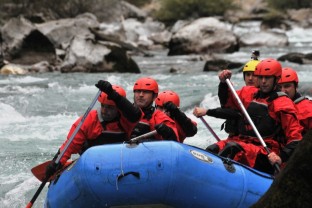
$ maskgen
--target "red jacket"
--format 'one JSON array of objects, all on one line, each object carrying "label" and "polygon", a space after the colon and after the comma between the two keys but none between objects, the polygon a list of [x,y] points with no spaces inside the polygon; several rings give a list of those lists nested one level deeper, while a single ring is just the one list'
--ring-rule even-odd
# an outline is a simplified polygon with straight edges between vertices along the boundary
[{"label": "red jacket", "polygon": [[[293,102],[286,96],[280,96],[276,98],[269,102],[266,100],[270,97],[260,98],[261,97],[255,98],[255,96],[259,90],[257,87],[246,86],[241,89],[237,93],[247,111],[251,104],[251,103],[255,103],[259,106],[263,106],[267,108],[268,112],[268,118],[273,120],[276,126],[280,126],[285,135],[284,137],[284,141],[279,141],[276,137],[267,135],[267,137],[263,138],[269,149],[279,154],[281,149],[280,147],[284,147],[291,144],[293,142],[299,142],[302,138],[301,134],[302,128],[299,123],[297,116],[297,112]],[[240,135],[232,137],[231,139],[240,144],[245,149],[245,154],[244,163],[252,167],[254,167],[256,159],[258,154],[262,154],[267,155],[266,151],[261,144],[256,136],[247,137]],[[235,98],[229,91],[227,102],[224,106],[236,109],[241,109]],[[217,143],[222,150],[228,140]],[[250,115],[251,118],[254,115]],[[270,130],[268,128],[268,133]],[[245,126],[248,128],[248,125]]]},{"label": "red jacket", "polygon": [[312,129],[312,101],[306,98],[302,99],[299,100],[301,101],[296,102],[296,100],[294,101],[297,109],[298,113],[297,115],[301,125],[302,125],[304,129],[303,133],[305,133],[309,130]]},{"label": "red jacket", "polygon": [[[129,139],[132,131],[137,122],[133,123],[129,122],[120,112],[120,117],[119,121],[108,123],[107,122],[106,127],[105,131],[99,119],[98,110],[92,110],[88,115],[85,120],[80,129],[72,141],[67,150],[63,156],[60,162],[64,165],[69,158],[70,158],[72,154],[80,153],[83,145],[86,140],[94,140],[98,138],[103,132],[118,132],[122,133],[122,132],[126,133],[127,137],[125,140]],[[74,131],[82,118],[81,116],[72,126],[68,134],[67,139],[62,145],[60,149],[62,151],[69,140],[69,139]]]},{"label": "red jacket", "polygon": [[[179,140],[182,144],[183,142],[187,136],[184,130],[181,126],[177,121],[176,121],[175,120],[177,128],[179,137]],[[197,123],[196,122],[192,120],[193,125],[197,127]]]},{"label": "red jacket", "polygon": [[[172,119],[162,111],[156,109],[152,114],[150,119],[144,118],[141,119],[138,125],[145,126],[145,128],[148,128],[148,131],[152,131],[155,130],[155,125],[161,124],[162,123],[171,128],[176,136],[178,142],[179,140],[179,136],[177,126],[174,120]],[[154,136],[156,140],[164,140],[161,135],[157,134]],[[146,132],[141,132],[144,133],[148,133]]]}]

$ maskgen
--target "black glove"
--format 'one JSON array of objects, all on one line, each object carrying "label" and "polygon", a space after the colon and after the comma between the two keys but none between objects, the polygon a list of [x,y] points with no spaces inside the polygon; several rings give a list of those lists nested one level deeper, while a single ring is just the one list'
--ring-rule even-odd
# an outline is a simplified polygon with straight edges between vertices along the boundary
[{"label": "black glove", "polygon": [[205,149],[207,152],[216,153],[217,154],[220,150],[219,146],[217,144],[213,144],[211,145],[210,145]]},{"label": "black glove", "polygon": [[155,128],[158,134],[160,134],[164,139],[171,140],[175,140],[177,139],[175,134],[173,130],[169,127],[167,126],[163,123],[155,125]]},{"label": "black glove", "polygon": [[164,104],[163,106],[166,111],[170,113],[171,116],[175,117],[177,113],[179,113],[180,110],[179,109],[173,102],[170,101],[165,103]]},{"label": "black glove", "polygon": [[62,167],[61,163],[57,164],[53,161],[46,167],[46,171],[45,174],[47,178],[49,178],[57,172],[57,170],[58,170]]},{"label": "black glove", "polygon": [[112,94],[114,91],[112,87],[111,83],[107,82],[109,81],[99,80],[97,84],[95,84],[96,87],[100,89],[100,90],[108,95],[108,96]]}]

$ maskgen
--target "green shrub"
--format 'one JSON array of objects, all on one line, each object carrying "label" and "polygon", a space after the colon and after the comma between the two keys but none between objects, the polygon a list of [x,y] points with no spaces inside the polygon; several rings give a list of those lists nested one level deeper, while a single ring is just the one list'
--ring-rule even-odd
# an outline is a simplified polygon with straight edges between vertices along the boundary
[{"label": "green shrub", "polygon": [[155,14],[156,19],[168,23],[173,23],[178,20],[182,20],[195,18],[219,15],[223,15],[226,10],[233,8],[232,0],[160,0],[161,7]]},{"label": "green shrub", "polygon": [[36,13],[53,14],[57,18],[63,18],[74,17],[78,15],[86,12],[95,13],[100,11],[101,13],[110,15],[110,9],[120,3],[119,1],[113,0],[57,0],[0,0],[0,8],[2,8],[4,4],[11,4],[12,11],[7,11],[9,16],[14,17],[20,15],[30,15]]},{"label": "green shrub", "polygon": [[153,0],[125,0],[126,2],[130,2],[129,3],[134,5],[138,7],[141,7],[151,2]]},{"label": "green shrub", "polygon": [[311,0],[267,0],[267,2],[269,6],[280,10],[293,9],[310,8],[312,7],[312,3]]}]

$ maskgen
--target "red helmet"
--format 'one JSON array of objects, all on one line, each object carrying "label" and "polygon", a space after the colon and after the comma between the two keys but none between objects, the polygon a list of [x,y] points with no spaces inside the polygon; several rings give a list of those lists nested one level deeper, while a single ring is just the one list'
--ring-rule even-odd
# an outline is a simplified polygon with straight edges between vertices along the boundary
[{"label": "red helmet", "polygon": [[155,101],[155,104],[158,106],[162,107],[164,103],[171,101],[173,103],[174,103],[178,108],[180,104],[180,100],[178,94],[173,91],[169,90],[168,91],[164,91],[158,94],[158,96]]},{"label": "red helmet", "polygon": [[296,71],[291,68],[287,67],[288,68],[283,68],[282,71],[281,79],[279,80],[278,84],[280,84],[288,82],[295,82],[297,85],[299,81]]},{"label": "red helmet", "polygon": [[256,67],[254,74],[254,75],[259,76],[271,76],[280,77],[282,73],[282,67],[280,63],[276,60],[271,58],[269,58],[261,61],[260,62]]},{"label": "red helmet", "polygon": [[[107,94],[103,92],[102,92],[98,98],[98,101],[103,104],[110,105],[116,106],[114,105],[116,105],[114,101],[107,98]],[[112,85],[112,87],[117,93],[123,97],[126,97],[126,93],[124,89],[121,87],[117,85]]]},{"label": "red helmet", "polygon": [[153,79],[148,77],[143,77],[145,78],[141,78],[136,81],[133,88],[133,91],[138,90],[146,90],[154,92],[156,95],[158,92],[158,86],[157,82]]}]

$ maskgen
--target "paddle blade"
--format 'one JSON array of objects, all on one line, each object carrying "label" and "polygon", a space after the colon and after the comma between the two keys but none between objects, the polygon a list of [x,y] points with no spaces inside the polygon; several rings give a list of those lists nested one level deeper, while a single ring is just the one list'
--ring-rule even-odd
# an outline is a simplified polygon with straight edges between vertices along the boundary
[{"label": "paddle blade", "polygon": [[[40,181],[43,182],[44,179],[45,181],[45,176],[46,167],[53,161],[51,160],[49,161],[47,161],[39,165],[32,168],[31,171],[36,178]],[[50,181],[55,178],[56,175],[60,173],[75,161],[67,161],[66,164],[53,175],[47,180]]]},{"label": "paddle blade", "polygon": [[39,165],[32,168],[31,171],[36,178],[42,182],[45,178],[45,174],[46,168],[52,161],[53,160],[48,160],[50,161],[47,161]]}]

